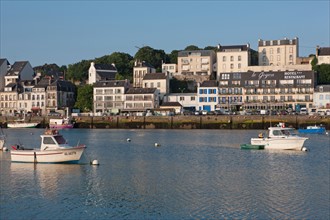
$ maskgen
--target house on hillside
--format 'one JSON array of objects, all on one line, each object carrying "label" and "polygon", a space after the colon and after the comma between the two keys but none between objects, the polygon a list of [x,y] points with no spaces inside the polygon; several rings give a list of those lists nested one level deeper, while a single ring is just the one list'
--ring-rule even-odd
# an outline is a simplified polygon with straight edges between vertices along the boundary
[{"label": "house on hillside", "polygon": [[96,64],[93,62],[91,62],[91,65],[88,72],[88,84],[92,85],[93,84],[99,81],[106,81],[115,80],[115,77],[117,73],[117,70],[114,64]]},{"label": "house on hillside", "polygon": [[135,61],[133,69],[133,87],[140,88],[144,87],[143,86],[143,79],[146,74],[151,73],[155,73],[156,71],[156,69],[150,64],[144,61],[140,61],[139,60]]},{"label": "house on hillside", "polygon": [[316,57],[318,60],[318,65],[325,64],[330,64],[330,47],[321,47],[317,46],[316,51]]},{"label": "house on hillside", "polygon": [[155,88],[158,90],[159,94],[160,100],[163,100],[164,96],[169,93],[169,78],[167,74],[163,73],[147,73],[143,78],[143,88]]}]

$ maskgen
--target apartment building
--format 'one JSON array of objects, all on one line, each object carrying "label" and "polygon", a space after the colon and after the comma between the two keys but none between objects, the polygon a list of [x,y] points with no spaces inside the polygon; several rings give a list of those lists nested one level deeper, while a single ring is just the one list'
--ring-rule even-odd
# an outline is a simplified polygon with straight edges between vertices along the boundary
[{"label": "apartment building", "polygon": [[197,91],[197,96],[198,104],[197,109],[199,110],[214,111],[217,107],[218,101],[219,89],[218,82],[215,80],[211,80],[209,81],[205,81],[198,86]]},{"label": "apartment building", "polygon": [[171,93],[167,95],[167,101],[170,102],[176,102],[180,103],[183,109],[188,110],[194,111],[199,108],[198,107],[199,105],[198,106],[197,94],[195,93]]},{"label": "apartment building", "polygon": [[276,109],[290,108],[294,109],[298,106],[312,107],[313,103],[313,91],[316,83],[314,71],[281,71],[275,72],[269,71],[271,72],[255,72],[233,73],[221,73],[220,86],[220,103],[223,107],[232,108],[239,110],[240,107],[256,109],[267,109],[271,108]]},{"label": "apartment building", "polygon": [[260,39],[258,40],[259,66],[274,66],[295,65],[297,62],[297,58],[299,55],[299,40],[297,37],[293,39],[289,39],[285,38],[281,40],[264,40]]},{"label": "apartment building", "polygon": [[156,73],[156,69],[151,65],[148,63],[144,61],[142,61],[136,60],[134,64],[133,71],[133,87],[140,88],[144,87],[143,86],[143,79],[146,74],[151,73]]},{"label": "apartment building", "polygon": [[216,62],[216,55],[214,51],[212,50],[197,50],[195,51],[182,51],[178,52],[178,73],[184,76],[188,79],[198,79],[198,76],[204,76],[203,81],[208,79],[209,81],[210,77],[214,77],[214,71],[213,67]]},{"label": "apartment building", "polygon": [[318,59],[318,63],[317,63],[318,65],[325,64],[330,64],[330,47],[321,47],[317,46],[316,51],[316,58]]},{"label": "apartment building", "polygon": [[111,81],[104,81],[96,82],[93,87],[93,111],[96,115],[97,113],[102,114],[115,114],[119,112],[119,110],[120,110],[124,109],[125,97],[125,92],[130,88],[130,84],[128,80],[115,80]]},{"label": "apartment building", "polygon": [[217,79],[219,79],[219,75],[218,74],[221,72],[241,72],[245,70],[248,66],[251,66],[251,61],[252,57],[251,56],[251,52],[257,52],[250,48],[250,44],[242,45],[223,46],[219,44],[218,46],[218,50],[216,54],[217,55]]},{"label": "apartment building", "polygon": [[323,108],[330,109],[330,85],[319,85],[318,87],[317,85],[314,91],[313,98],[313,106],[317,108]]},{"label": "apartment building", "polygon": [[177,74],[178,70],[177,69],[177,64],[173,63],[163,63],[162,66],[162,72],[168,74],[171,79],[172,77],[172,76]]},{"label": "apartment building", "polygon": [[129,88],[125,95],[125,104],[123,111],[130,112],[144,112],[149,109],[159,108],[159,99],[158,92],[156,88]]},{"label": "apartment building", "polygon": [[160,100],[163,100],[164,96],[169,93],[169,78],[167,74],[165,73],[149,73],[145,75],[143,79],[143,88],[156,88],[159,93]]}]

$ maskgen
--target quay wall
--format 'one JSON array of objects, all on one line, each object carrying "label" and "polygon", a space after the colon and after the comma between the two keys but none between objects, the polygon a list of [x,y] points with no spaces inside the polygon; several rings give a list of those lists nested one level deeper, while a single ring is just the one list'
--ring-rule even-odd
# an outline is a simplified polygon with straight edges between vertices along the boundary
[{"label": "quay wall", "polygon": [[[92,117],[88,116],[74,117],[75,124],[75,128],[98,129],[267,129],[270,125],[274,126],[280,122],[284,122],[287,127],[302,128],[309,125],[322,124],[328,130],[330,130],[330,116],[290,115],[273,116],[257,115],[225,115],[185,116],[178,116],[111,116],[107,117],[97,116]],[[41,123],[38,127],[45,128],[49,125],[49,117],[31,117],[26,120],[28,121]],[[0,116],[0,125],[3,129],[7,127],[7,122],[11,122],[17,119],[16,117],[10,117]]]}]

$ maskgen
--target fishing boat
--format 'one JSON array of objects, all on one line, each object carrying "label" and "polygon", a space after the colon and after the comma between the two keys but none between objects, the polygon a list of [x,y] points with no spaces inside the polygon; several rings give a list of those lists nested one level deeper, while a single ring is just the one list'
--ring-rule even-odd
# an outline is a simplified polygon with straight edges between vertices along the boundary
[{"label": "fishing boat", "polygon": [[287,150],[303,150],[303,146],[304,142],[309,138],[299,136],[294,133],[294,128],[290,128],[286,127],[284,123],[280,123],[278,126],[274,127],[269,127],[268,130],[268,134],[269,135],[265,136],[262,134],[258,134],[260,135],[256,138],[251,138],[251,144],[254,145],[264,145],[265,150],[266,149]]},{"label": "fishing boat", "polygon": [[315,134],[325,134],[326,132],[326,131],[325,127],[316,125],[312,126],[308,126],[304,129],[298,129],[299,134],[300,133]]},{"label": "fishing boat", "polygon": [[6,138],[4,133],[1,127],[0,128],[0,150],[2,150],[5,144],[5,142]]},{"label": "fishing boat", "polygon": [[41,135],[41,143],[40,148],[27,148],[17,145],[12,146],[11,155],[11,161],[14,162],[39,163],[77,163],[80,159],[86,147],[85,145],[80,145],[72,146],[68,144],[64,137],[60,134],[58,130],[52,129],[46,129],[44,133]]},{"label": "fishing boat", "polygon": [[70,129],[74,127],[74,121],[73,123],[70,117],[67,117],[63,119],[50,119],[49,126],[52,129]]},{"label": "fishing boat", "polygon": [[26,122],[25,117],[25,112],[23,115],[23,119],[19,119],[14,121],[15,122],[8,122],[7,125],[8,128],[34,128],[38,125],[40,124],[37,122]]}]

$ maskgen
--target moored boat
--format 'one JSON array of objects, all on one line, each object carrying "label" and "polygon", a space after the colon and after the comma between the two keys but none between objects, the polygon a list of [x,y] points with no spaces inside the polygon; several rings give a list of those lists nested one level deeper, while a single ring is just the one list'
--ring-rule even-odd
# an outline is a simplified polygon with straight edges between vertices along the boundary
[{"label": "moored boat", "polygon": [[67,117],[68,118],[60,119],[50,119],[49,126],[52,129],[70,129],[74,127],[74,123],[72,122],[71,118]]},{"label": "moored boat", "polygon": [[11,122],[7,123],[7,127],[10,128],[33,128],[37,127],[39,123],[35,122],[26,122],[19,120],[14,121],[16,122]]},{"label": "moored boat", "polygon": [[283,124],[278,125],[280,126],[274,127],[269,127],[268,130],[268,134],[265,138],[262,134],[261,136],[260,134],[258,138],[251,138],[251,144],[254,145],[264,145],[265,150],[266,149],[288,150],[302,150],[304,142],[309,138],[305,137],[301,137],[295,134],[294,133],[294,128],[288,128]]},{"label": "moored boat", "polygon": [[326,131],[325,127],[316,125],[312,126],[307,126],[304,130],[303,128],[299,129],[298,130],[299,133],[316,134],[325,134],[326,132]]},{"label": "moored boat", "polygon": [[57,130],[51,129],[47,129],[44,134],[40,135],[41,137],[41,144],[39,149],[33,148],[28,148],[22,147],[18,145],[12,146],[11,155],[11,162],[44,163],[77,163],[80,159],[86,147],[85,145],[70,146],[65,139]]}]

